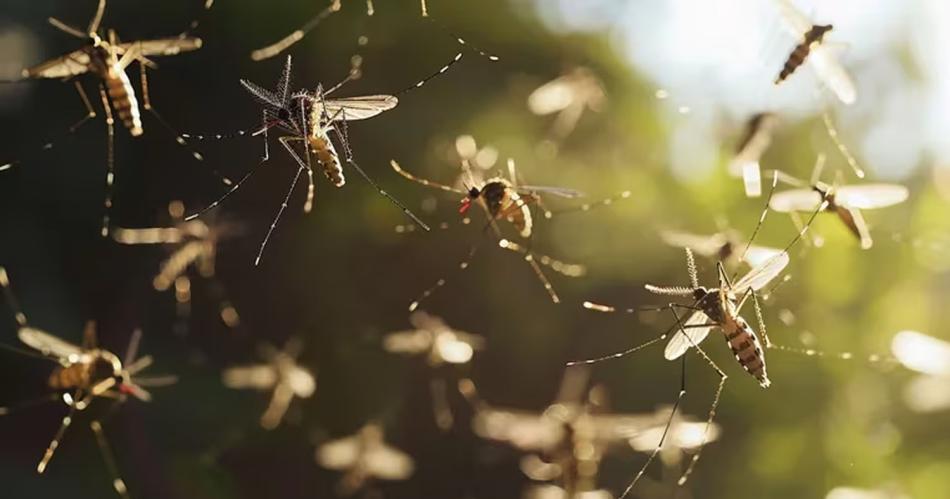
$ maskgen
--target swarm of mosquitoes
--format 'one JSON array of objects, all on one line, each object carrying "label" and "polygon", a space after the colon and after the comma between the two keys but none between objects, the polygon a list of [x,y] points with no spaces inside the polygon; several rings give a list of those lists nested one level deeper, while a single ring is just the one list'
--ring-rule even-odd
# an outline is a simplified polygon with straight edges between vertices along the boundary
[{"label": "swarm of mosquitoes", "polygon": [[[688,284],[646,284],[645,289],[661,298],[680,299],[654,307],[625,308],[584,300],[578,305],[595,312],[638,314],[647,310],[670,314],[670,326],[657,337],[620,352],[568,363],[557,400],[540,413],[497,407],[481,397],[466,367],[488,345],[482,336],[458,330],[422,309],[427,299],[452,282],[445,273],[408,304],[410,329],[393,332],[382,339],[381,348],[391,354],[417,357],[428,368],[433,419],[444,432],[470,419],[473,433],[483,439],[503,442],[522,452],[521,471],[537,484],[527,491],[526,498],[613,498],[597,479],[604,454],[622,447],[648,456],[619,496],[670,497],[688,481],[706,445],[728,432],[713,421],[728,377],[700,345],[712,330],[719,330],[740,366],[763,388],[770,387],[765,350],[779,349],[811,356],[855,357],[847,352],[831,353],[774,344],[767,334],[761,307],[790,262],[790,250],[801,242],[818,247],[825,242],[809,228],[823,211],[836,215],[864,250],[874,245],[863,211],[891,206],[908,199],[908,189],[896,184],[847,182],[839,171],[831,183],[821,180],[826,157],[819,153],[812,176],[807,182],[782,171],[761,169],[760,162],[782,120],[772,110],[751,115],[728,169],[742,180],[747,197],[767,196],[758,222],[747,239],[723,223],[714,234],[696,234],[664,228],[659,235],[665,243],[684,250]],[[51,26],[84,41],[77,50],[23,70],[21,80],[56,79],[71,81],[88,113],[67,129],[70,134],[102,114],[107,126],[106,184],[101,233],[124,245],[160,245],[169,251],[152,280],[156,291],[174,291],[179,319],[188,319],[194,277],[218,305],[221,322],[235,328],[241,318],[215,274],[215,256],[219,242],[248,232],[245,222],[224,219],[216,208],[244,185],[270,156],[269,141],[272,134],[297,169],[263,237],[253,265],[259,264],[298,183],[306,176],[305,214],[314,208],[317,169],[335,188],[343,187],[350,167],[409,219],[399,232],[448,228],[451,221],[430,226],[382,187],[359,165],[349,142],[349,123],[369,119],[396,107],[402,94],[415,91],[450,69],[468,53],[498,60],[455,36],[460,51],[440,68],[399,93],[338,98],[336,94],[361,75],[361,58],[353,57],[350,71],[329,88],[292,89],[292,58],[288,54],[272,90],[243,79],[239,82],[260,107],[261,123],[229,134],[181,134],[156,111],[149,97],[147,70],[157,67],[151,58],[173,56],[202,48],[195,20],[180,34],[151,40],[121,41],[114,29],[101,29],[107,0],[100,0],[85,30],[51,17]],[[401,177],[459,200],[459,225],[481,225],[480,236],[454,270],[465,271],[485,247],[504,249],[525,261],[554,305],[563,302],[548,274],[580,279],[587,267],[536,252],[531,237],[545,219],[607,207],[631,197],[629,189],[594,202],[573,188],[542,186],[524,182],[513,159],[504,160],[504,172],[492,173],[499,161],[499,152],[464,135],[456,142],[458,178],[441,181],[419,177],[394,158],[389,164]],[[168,205],[166,226],[142,228],[116,227],[110,218],[115,170],[115,117],[133,138],[145,133],[142,109],[195,161],[205,161],[191,143],[237,136],[260,137],[264,143],[263,160],[236,181],[220,175],[225,192],[204,207],[190,211],[178,200]],[[150,388],[174,385],[176,376],[141,376],[154,359],[138,355],[142,332],[133,331],[124,358],[97,345],[95,324],[88,323],[79,346],[30,325],[13,292],[6,268],[0,267],[0,283],[16,323],[21,345],[3,345],[8,351],[53,362],[46,395],[0,408],[1,415],[43,403],[56,403],[66,413],[35,468],[40,475],[50,466],[68,431],[92,405],[111,405],[110,413],[131,399],[151,401]],[[682,362],[681,389],[671,405],[646,414],[610,413],[605,387],[590,383],[590,365],[627,356],[664,341],[664,358]],[[295,398],[312,398],[318,386],[314,369],[296,362],[305,345],[294,338],[281,349],[261,344],[260,363],[230,367],[221,374],[225,387],[269,392],[269,401],[258,422],[266,430],[280,426]],[[387,444],[382,424],[370,421],[353,436],[318,443],[314,458],[320,466],[342,472],[337,492],[350,496],[374,480],[406,480],[414,474],[413,457]],[[832,25],[816,25],[788,0],[771,0],[795,45],[785,61],[775,61],[777,86],[810,67],[829,93],[848,106],[857,99],[854,83],[824,40],[834,31]],[[527,96],[528,110],[541,117],[554,115],[547,137],[555,143],[569,136],[585,111],[601,111],[607,95],[593,70],[574,67]],[[950,407],[950,397],[941,398],[950,377],[950,344],[907,330],[894,337],[893,359],[922,374],[907,386],[906,401],[917,411],[934,411]],[[685,354],[692,350],[718,375],[719,382],[707,414],[698,420],[679,413],[685,393]],[[344,6],[336,0],[303,25],[275,43],[251,52],[252,60],[263,61],[284,53]],[[797,230],[783,248],[772,248],[753,243],[770,211],[789,214]],[[131,497],[99,417],[87,420],[119,497]],[[827,111],[822,121],[830,138],[859,181],[866,175],[841,139]],[[701,286],[696,256],[716,261],[715,282]],[[133,63],[138,64],[141,104],[128,72]],[[664,477],[651,478],[648,467],[659,458]],[[752,302],[755,324],[742,317],[746,303]],[[87,89],[94,81],[101,105],[97,108]],[[548,208],[551,198],[574,203],[566,207]],[[22,165],[19,159],[0,166],[0,172]],[[421,16],[432,21],[425,0],[421,1]],[[368,16],[376,10],[372,0],[365,0]],[[203,11],[211,9],[213,0],[205,0]]]}]

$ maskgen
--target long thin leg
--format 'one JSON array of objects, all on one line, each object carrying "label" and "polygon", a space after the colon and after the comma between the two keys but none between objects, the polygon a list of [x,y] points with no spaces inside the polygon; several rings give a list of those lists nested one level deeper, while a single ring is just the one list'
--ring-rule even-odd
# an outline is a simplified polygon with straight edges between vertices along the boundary
[{"label": "long thin leg", "polygon": [[104,203],[105,211],[102,221],[101,232],[102,237],[107,237],[109,234],[111,210],[113,202],[112,198],[113,194],[114,176],[114,119],[104,86],[100,85],[100,94],[106,118],[107,132],[107,159],[106,186]]},{"label": "long thin leg", "polygon": [[[436,283],[427,289],[415,300],[409,305],[408,310],[411,312],[416,310],[422,302],[431,296],[435,291],[444,286],[447,278],[443,277],[437,280]],[[458,265],[458,271],[461,272],[468,268],[480,245],[478,244],[472,246],[468,254]]]},{"label": "long thin leg", "polygon": [[61,396],[57,393],[52,393],[45,396],[19,402],[15,404],[3,407],[0,407],[0,416],[5,415],[42,404],[55,401],[60,400]]},{"label": "long thin leg", "polygon": [[580,277],[586,274],[586,267],[581,264],[575,264],[564,262],[548,256],[531,251],[515,242],[507,239],[501,239],[498,243],[499,247],[526,255],[530,254],[532,260],[550,268],[556,272],[568,277]]},{"label": "long thin leg", "polygon": [[282,215],[288,206],[290,198],[302,173],[308,168],[305,165],[290,145],[289,142],[294,139],[300,139],[295,137],[281,137],[279,141],[294,157],[298,161],[299,166],[285,197],[263,240],[256,257],[254,265],[257,266],[261,260],[264,250]]},{"label": "long thin leg", "polygon": [[126,499],[130,498],[126,485],[120,474],[115,457],[104,434],[100,421],[95,420],[90,423],[90,427],[94,434],[99,449],[107,469],[112,478],[112,484],[114,489],[120,497]]},{"label": "long thin leg", "polygon": [[405,170],[392,158],[390,162],[391,167],[400,175],[409,180],[425,186],[439,189],[448,192],[466,195],[467,193],[453,187],[418,177]]},{"label": "long thin leg", "polygon": [[42,474],[46,469],[61,441],[66,431],[70,425],[77,409],[76,404],[70,404],[68,413],[63,419],[59,428],[50,443],[37,467],[37,473]]},{"label": "long thin leg", "polygon": [[830,114],[826,110],[822,114],[822,119],[829,137],[850,166],[856,176],[862,179],[865,177],[865,173],[851,153],[848,147],[840,140],[838,132],[832,121]]},{"label": "long thin leg", "polygon": [[632,195],[632,191],[627,190],[619,193],[613,196],[589,203],[584,203],[580,205],[563,209],[555,210],[545,210],[545,218],[551,218],[555,216],[561,215],[574,212],[585,212],[596,208],[609,206],[617,201],[630,198]]},{"label": "long thin leg", "polygon": [[251,59],[255,61],[260,61],[277,55],[302,39],[306,34],[317,26],[323,20],[341,9],[341,0],[332,0],[331,4],[316,15],[299,28],[275,43],[265,47],[255,50],[251,54]]},{"label": "long thin leg", "polygon": [[[770,210],[770,203],[776,189],[778,181],[778,175],[776,172],[773,176],[769,193],[766,199],[764,208],[760,216],[757,224],[740,255],[739,261],[745,261],[745,258],[755,238],[763,225],[768,213]],[[737,276],[733,276],[734,279]]]}]

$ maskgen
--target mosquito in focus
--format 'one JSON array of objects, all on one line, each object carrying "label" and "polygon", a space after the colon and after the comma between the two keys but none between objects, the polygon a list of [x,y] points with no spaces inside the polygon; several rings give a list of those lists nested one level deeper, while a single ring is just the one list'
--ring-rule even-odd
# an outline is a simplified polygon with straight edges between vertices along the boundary
[{"label": "mosquito in focus", "polygon": [[414,461],[409,455],[385,443],[382,426],[375,423],[368,423],[354,435],[330,441],[318,446],[315,456],[318,465],[329,469],[343,471],[344,475],[338,485],[338,490],[341,495],[350,495],[364,487],[369,480],[378,479],[396,481],[408,479],[414,473]]},{"label": "mosquito in focus", "polygon": [[849,105],[856,101],[856,90],[852,79],[837,59],[832,50],[824,40],[825,35],[833,29],[832,25],[815,25],[788,0],[773,0],[781,16],[784,28],[794,37],[800,41],[784,63],[783,67],[775,81],[776,85],[780,84],[807,60],[817,76],[844,104]]},{"label": "mosquito in focus", "polygon": [[222,376],[223,383],[230,389],[254,389],[262,391],[272,391],[270,403],[260,419],[260,423],[263,428],[269,430],[275,429],[282,421],[294,397],[303,398],[310,398],[316,390],[316,380],[311,371],[299,365],[296,360],[302,350],[303,344],[298,339],[291,339],[285,346],[284,351],[278,351],[269,345],[260,347],[260,354],[266,363],[228,368],[223,371]]},{"label": "mosquito in focus", "polygon": [[[582,192],[566,188],[523,185],[520,181],[513,159],[508,159],[508,178],[497,176],[482,180],[475,177],[468,161],[462,158],[462,172],[469,176],[469,188],[462,189],[415,176],[401,167],[395,160],[391,160],[391,165],[395,171],[407,179],[425,186],[462,196],[458,210],[460,215],[466,215],[474,203],[482,208],[488,218],[486,229],[491,228],[500,248],[522,254],[546,290],[552,302],[559,303],[560,299],[539,263],[567,277],[579,277],[587,271],[582,265],[565,263],[544,255],[536,254],[527,247],[504,237],[498,221],[508,221],[521,238],[531,240],[535,220],[530,206],[535,205],[542,209],[545,218],[551,218],[555,215],[576,211],[588,211],[594,207],[611,205],[614,201],[631,197],[630,191],[592,203],[587,203],[554,212],[546,208],[542,200],[542,195],[551,195],[566,199],[576,199],[584,196]],[[409,311],[414,310],[447,281],[442,277],[409,306]],[[458,269],[466,270],[480,245],[472,246],[467,256],[459,263]]]},{"label": "mosquito in focus", "polygon": [[[125,357],[121,359],[115,354],[97,346],[95,323],[90,321],[84,330],[82,345],[77,346],[39,329],[30,326],[10,288],[9,278],[4,268],[0,266],[0,283],[18,325],[18,336],[21,342],[37,352],[27,351],[4,345],[5,349],[55,362],[57,366],[49,376],[48,385],[55,392],[49,395],[20,403],[14,406],[0,408],[0,415],[5,415],[15,411],[45,402],[63,401],[69,408],[58,429],[37,466],[37,472],[41,474],[45,472],[77,413],[86,410],[96,398],[107,398],[121,404],[131,396],[143,402],[151,401],[151,394],[145,387],[167,386],[176,382],[176,378],[172,376],[140,377],[140,373],[152,364],[153,360],[149,355],[136,359],[141,338],[141,330],[133,332]],[[123,498],[129,497],[126,485],[120,475],[114,457],[103,432],[100,418],[89,422],[106,466],[113,479],[113,488]]]},{"label": "mosquito in focus", "polygon": [[950,343],[915,331],[901,331],[892,339],[891,350],[898,361],[906,368],[922,374],[912,380],[904,389],[904,400],[911,410],[922,413],[936,412],[950,408],[950,349]]},{"label": "mosquito in focus", "polygon": [[187,221],[183,220],[185,208],[181,201],[171,201],[168,206],[168,213],[174,225],[168,227],[140,228],[115,228],[112,232],[113,239],[122,244],[132,245],[157,244],[166,245],[172,248],[171,254],[161,264],[159,272],[154,278],[152,284],[157,291],[165,291],[174,288],[179,319],[183,321],[190,315],[192,283],[187,270],[193,266],[198,275],[209,282],[211,292],[218,303],[219,315],[223,323],[230,328],[236,327],[240,321],[238,313],[225,295],[222,285],[215,277],[217,250],[221,240],[237,234],[240,230],[233,224],[221,223],[208,217]]},{"label": "mosquito in focus", "polygon": [[729,165],[730,175],[743,177],[746,196],[754,198],[761,196],[761,170],[760,161],[762,156],[771,144],[774,131],[778,124],[778,117],[772,112],[762,112],[754,115],[748,120],[743,137],[737,145],[735,153]]},{"label": "mosquito in focus", "polygon": [[[184,139],[157,113],[150,101],[146,71],[146,67],[158,67],[149,57],[156,56],[170,56],[199,49],[202,45],[202,39],[183,34],[174,37],[121,43],[115,31],[110,29],[104,38],[98,33],[106,5],[106,0],[99,0],[96,12],[85,31],[50,16],[49,21],[56,29],[86,41],[90,44],[70,53],[22,71],[22,79],[71,79],[89,72],[100,78],[99,91],[107,128],[107,160],[105,210],[101,231],[104,238],[108,235],[115,172],[114,163],[114,112],[133,138],[141,136],[144,132],[139,103],[126,70],[133,62],[139,63],[143,108],[153,115],[161,125],[170,131],[181,146],[188,147]],[[67,129],[71,135],[84,124],[97,116],[96,112],[82,85],[77,79],[74,84],[87,111],[86,115]],[[20,161],[0,165],[0,171],[10,168]],[[200,161],[204,158],[196,151],[190,150],[191,156]],[[42,149],[51,149],[54,143],[46,143]],[[212,1],[206,1],[205,9],[211,8]],[[229,183],[228,179],[222,177],[222,182]]]},{"label": "mosquito in focus", "polygon": [[567,73],[536,88],[529,96],[527,102],[529,110],[536,115],[547,115],[558,113],[551,127],[551,135],[558,140],[563,140],[574,130],[585,110],[600,112],[606,104],[606,96],[602,83],[590,69],[583,67],[576,67]]},{"label": "mosquito in focus", "polygon": [[456,330],[448,326],[441,318],[430,315],[422,311],[416,311],[411,314],[409,319],[414,329],[390,333],[383,340],[383,348],[388,352],[406,355],[424,355],[428,365],[433,372],[433,376],[430,382],[430,392],[432,399],[435,422],[441,430],[446,431],[451,428],[455,420],[447,392],[447,387],[452,374],[443,369],[447,365],[459,366],[467,364],[471,361],[475,351],[484,348],[484,339],[479,336]]},{"label": "mosquito in focus", "polygon": [[831,185],[819,181],[824,163],[824,155],[819,155],[810,181],[806,183],[789,175],[777,171],[779,178],[786,183],[800,188],[775,193],[768,206],[773,210],[790,214],[795,224],[800,227],[801,223],[796,212],[815,210],[820,204],[824,211],[835,213],[848,229],[859,241],[862,249],[869,249],[874,245],[870,232],[861,212],[862,209],[877,209],[899,204],[908,198],[908,189],[902,185],[881,183],[839,186],[837,182]]}]

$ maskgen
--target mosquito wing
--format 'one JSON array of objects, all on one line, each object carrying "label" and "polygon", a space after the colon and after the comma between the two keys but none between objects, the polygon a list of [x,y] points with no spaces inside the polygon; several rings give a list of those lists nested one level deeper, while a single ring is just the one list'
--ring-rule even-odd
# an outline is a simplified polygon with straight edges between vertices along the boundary
[{"label": "mosquito wing", "polygon": [[813,22],[809,19],[788,0],[773,0],[781,16],[783,23],[783,27],[793,36],[797,38],[803,37],[805,33],[812,28]]},{"label": "mosquito wing", "polygon": [[891,346],[892,352],[899,362],[907,368],[915,371],[931,375],[944,376],[950,375],[950,343],[915,331],[901,331],[893,338]]},{"label": "mosquito wing", "polygon": [[533,91],[528,98],[528,107],[533,114],[540,115],[545,115],[564,110],[574,102],[576,98],[576,85],[570,76],[561,76],[542,85]]},{"label": "mosquito wing", "polygon": [[472,426],[475,433],[484,438],[508,442],[517,447],[524,450],[542,450],[554,446],[563,436],[564,428],[562,423],[556,419],[539,414],[520,411],[514,411],[498,409],[480,409],[473,419]]},{"label": "mosquito wing", "polygon": [[822,203],[822,196],[817,191],[809,189],[793,189],[785,191],[774,193],[768,206],[773,210],[786,213],[796,211],[813,211]]},{"label": "mosquito wing", "polygon": [[703,256],[709,257],[718,255],[720,251],[727,241],[723,234],[701,235],[685,232],[666,230],[660,230],[660,238],[668,245],[683,248],[689,248],[694,252]]},{"label": "mosquito wing", "polygon": [[222,381],[227,387],[237,389],[249,388],[260,389],[268,389],[274,386],[277,382],[277,374],[275,369],[269,364],[260,364],[262,365],[245,366],[229,368],[224,370],[222,374]]},{"label": "mosquito wing", "polygon": [[743,293],[749,289],[756,291],[762,288],[779,275],[788,264],[790,259],[787,252],[782,251],[754,268],[737,282],[733,286],[733,292],[738,295]]},{"label": "mosquito wing", "polygon": [[406,454],[390,446],[381,443],[379,446],[371,449],[364,456],[364,460],[368,473],[376,477],[388,480],[402,480],[411,476],[414,470],[414,464],[412,458]]},{"label": "mosquito wing", "polygon": [[383,340],[383,348],[389,352],[407,354],[418,354],[428,351],[433,345],[433,335],[427,331],[421,330],[397,331],[388,335]]},{"label": "mosquito wing", "polygon": [[324,101],[324,107],[328,115],[332,117],[336,121],[351,121],[367,119],[375,116],[385,111],[391,110],[397,106],[398,100],[395,96],[389,95],[370,95],[328,100]]},{"label": "mosquito wing", "polygon": [[863,185],[845,186],[835,190],[835,199],[836,203],[852,208],[867,209],[882,208],[900,203],[908,199],[908,191],[906,187],[895,184],[865,184]]},{"label": "mosquito wing", "polygon": [[667,360],[675,360],[684,354],[689,348],[702,342],[708,334],[712,327],[712,320],[708,318],[704,312],[697,310],[687,320],[683,325],[682,329],[677,330],[666,347],[664,355]]},{"label": "mosquito wing", "polygon": [[538,193],[555,195],[561,197],[571,199],[579,198],[586,196],[583,192],[576,190],[567,188],[543,186],[532,186],[528,185],[526,186],[518,186],[518,190],[524,193]]},{"label": "mosquito wing", "polygon": [[753,268],[761,266],[771,259],[777,257],[782,251],[782,250],[775,248],[752,245],[745,252],[743,259],[749,266]]},{"label": "mosquito wing", "polygon": [[82,353],[82,349],[78,346],[58,338],[38,329],[27,327],[19,328],[18,335],[23,343],[41,352],[46,355],[54,356],[64,360],[69,360],[74,363]]},{"label": "mosquito wing", "polygon": [[32,67],[23,70],[21,75],[25,78],[66,78],[75,76],[86,73],[89,69],[90,61],[89,55],[84,50],[80,49],[58,58],[53,59]]},{"label": "mosquito wing", "polygon": [[848,105],[853,104],[856,100],[856,91],[853,80],[837,59],[832,50],[827,47],[819,45],[812,50],[808,60],[818,77],[844,104]]},{"label": "mosquito wing", "polygon": [[328,442],[318,447],[316,453],[316,459],[318,463],[325,468],[339,470],[348,468],[354,465],[359,458],[360,450],[360,441],[358,436],[350,436]]},{"label": "mosquito wing", "polygon": [[597,414],[588,416],[593,424],[597,440],[604,443],[607,443],[626,440],[642,432],[647,429],[657,425],[656,417],[650,416],[620,415],[603,415]]},{"label": "mosquito wing", "polygon": [[202,47],[202,39],[194,37],[172,37],[166,38],[125,43],[118,45],[119,53],[123,53],[134,47],[144,56],[169,56],[176,55],[183,52],[193,51]]}]

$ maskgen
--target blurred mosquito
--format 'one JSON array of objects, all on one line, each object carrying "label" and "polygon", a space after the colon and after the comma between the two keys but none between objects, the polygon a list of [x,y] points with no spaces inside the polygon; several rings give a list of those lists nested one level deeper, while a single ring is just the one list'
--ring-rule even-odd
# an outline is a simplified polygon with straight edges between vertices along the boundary
[{"label": "blurred mosquito", "polygon": [[429,367],[434,371],[430,386],[435,422],[441,430],[446,431],[451,428],[455,420],[447,392],[449,374],[439,369],[448,364],[455,365],[469,364],[475,351],[483,348],[485,342],[482,337],[453,329],[446,324],[441,318],[430,315],[422,311],[416,311],[410,315],[409,321],[415,329],[390,333],[383,340],[383,348],[388,352],[406,355],[425,355]]},{"label": "blurred mosquito", "polygon": [[[48,21],[56,28],[79,39],[87,40],[89,44],[73,52],[22,71],[22,79],[70,79],[90,72],[100,78],[99,91],[107,128],[107,170],[106,175],[105,212],[101,230],[103,237],[108,236],[114,177],[114,124],[113,109],[132,137],[141,136],[144,132],[138,100],[126,70],[134,62],[139,63],[143,108],[150,112],[164,128],[171,132],[180,145],[188,147],[181,135],[157,113],[150,101],[146,71],[146,67],[158,67],[149,57],[156,56],[170,56],[199,49],[202,44],[201,39],[183,34],[175,37],[120,43],[114,30],[109,29],[105,39],[98,34],[107,0],[99,0],[97,10],[85,31],[52,17]],[[82,85],[77,79],[74,84],[87,111],[86,115],[68,128],[68,133],[72,134],[84,124],[97,116],[96,112]],[[10,168],[20,161],[0,165],[0,171]],[[191,156],[200,161],[204,158],[196,151],[190,150]],[[42,149],[51,149],[54,143],[46,143]],[[205,9],[210,8],[212,1],[206,1]],[[228,179],[222,177],[222,182],[229,183]]]},{"label": "blurred mosquito", "polygon": [[137,228],[114,228],[112,236],[118,243],[130,245],[155,244],[169,245],[173,248],[170,256],[162,262],[159,272],[153,279],[153,287],[158,291],[166,291],[174,287],[178,316],[182,321],[190,315],[191,293],[192,284],[187,272],[193,265],[199,276],[209,281],[211,291],[218,303],[220,319],[230,328],[236,327],[240,321],[238,313],[225,295],[222,284],[215,278],[215,267],[219,241],[234,235],[240,231],[234,224],[218,223],[209,217],[184,221],[185,206],[179,201],[171,201],[168,206],[168,213],[173,223],[171,227]]},{"label": "blurred mosquito", "polygon": [[910,499],[912,497],[902,492],[898,486],[892,484],[887,486],[870,489],[851,487],[835,487],[828,492],[824,499]]},{"label": "blurred mosquito", "polygon": [[748,197],[759,197],[762,191],[761,186],[761,172],[760,161],[762,156],[771,144],[773,132],[778,123],[778,118],[774,113],[764,112],[753,115],[747,123],[743,137],[737,145],[735,154],[729,166],[730,175],[741,176],[744,182],[745,192]]},{"label": "blurred mosquito", "polygon": [[950,383],[950,343],[915,331],[901,331],[893,338],[891,346],[892,353],[903,366],[922,374],[910,382],[904,389],[904,399],[910,409],[917,412],[934,412],[950,408],[950,392],[947,388]]},{"label": "blurred mosquito", "polygon": [[315,457],[318,464],[322,467],[345,472],[338,486],[339,494],[350,495],[362,488],[369,480],[374,479],[396,481],[408,479],[414,473],[414,463],[412,458],[403,452],[385,443],[382,426],[369,422],[354,435],[330,441],[318,446]]},{"label": "blurred mosquito", "polygon": [[694,253],[707,258],[713,258],[723,262],[727,268],[734,267],[739,263],[747,263],[751,268],[762,264],[781,253],[781,249],[743,243],[738,232],[724,228],[720,232],[710,235],[701,235],[687,232],[668,230],[660,230],[660,237],[667,245],[683,248],[688,248]]},{"label": "blurred mosquito", "polygon": [[[37,473],[44,473],[78,411],[85,411],[96,398],[109,398],[121,404],[130,396],[145,402],[151,401],[151,393],[145,388],[163,386],[175,383],[176,378],[171,376],[143,377],[138,375],[154,361],[150,356],[136,358],[141,338],[141,330],[133,332],[125,357],[121,359],[112,352],[98,347],[94,322],[87,322],[81,346],[75,345],[29,325],[27,320],[10,288],[9,278],[4,268],[0,266],[0,282],[18,325],[19,340],[38,353],[8,346],[2,347],[33,357],[38,357],[55,362],[57,366],[49,376],[48,385],[55,393],[8,407],[0,407],[0,415],[5,415],[15,411],[42,403],[62,400],[69,408],[37,467]],[[114,489],[121,497],[128,497],[127,488],[119,473],[115,460],[104,435],[100,418],[92,421],[90,425],[109,472],[112,476]]]},{"label": "blurred mosquito", "polygon": [[527,101],[529,110],[536,115],[546,115],[558,113],[551,127],[551,135],[558,140],[564,139],[573,131],[586,109],[596,112],[602,111],[606,102],[606,96],[601,82],[590,69],[583,67],[576,67],[563,75],[542,85],[534,90],[529,96]]},{"label": "blurred mosquito", "polygon": [[881,183],[839,186],[837,182],[831,185],[820,181],[824,163],[824,155],[819,155],[810,181],[806,183],[789,175],[777,171],[779,178],[786,183],[800,188],[775,193],[769,204],[770,208],[776,211],[790,214],[795,224],[800,227],[801,223],[796,212],[803,211],[814,211],[820,204],[824,211],[835,213],[855,237],[859,240],[862,249],[869,249],[874,245],[867,225],[860,210],[881,208],[898,204],[906,200],[908,196],[908,189],[902,185]]},{"label": "blurred mosquito", "polygon": [[294,397],[307,398],[312,396],[316,388],[316,380],[311,371],[297,364],[296,360],[302,350],[303,344],[298,339],[290,339],[281,352],[268,345],[260,347],[260,354],[266,363],[228,368],[223,371],[222,378],[224,385],[233,389],[254,389],[263,391],[268,390],[272,391],[271,401],[260,419],[260,423],[263,428],[269,430],[276,428],[282,421]]},{"label": "blurred mosquito", "polygon": [[832,50],[824,40],[825,35],[833,29],[832,25],[816,25],[810,20],[788,0],[773,0],[782,18],[784,28],[799,41],[795,48],[784,63],[783,67],[775,81],[776,85],[781,83],[807,60],[817,76],[843,103],[849,105],[856,101],[856,91],[852,79],[839,62]]}]

